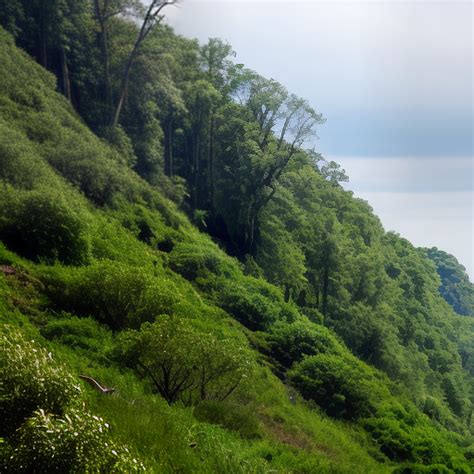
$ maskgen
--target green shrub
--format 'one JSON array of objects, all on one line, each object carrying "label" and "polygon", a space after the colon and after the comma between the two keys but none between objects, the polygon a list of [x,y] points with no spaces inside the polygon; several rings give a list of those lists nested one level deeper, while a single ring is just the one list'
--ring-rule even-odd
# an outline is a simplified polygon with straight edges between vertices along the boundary
[{"label": "green shrub", "polygon": [[311,355],[315,355],[320,353],[339,354],[343,352],[343,348],[330,331],[324,327],[305,320],[300,320],[291,324],[279,322],[272,326],[268,341],[270,345],[270,355],[286,368],[290,368],[292,364],[301,360],[306,356]]},{"label": "green shrub", "polygon": [[60,261],[66,264],[81,264],[88,260],[89,254],[89,244],[86,233],[87,228],[83,216],[74,210],[61,193],[53,190],[16,191],[9,186],[5,186],[0,194],[0,237],[10,249],[31,260],[43,260],[49,262]]},{"label": "green shrub", "polygon": [[275,287],[269,284],[263,280],[248,276],[244,277],[243,276],[239,279],[230,280],[223,278],[219,278],[212,282],[214,297],[217,305],[233,316],[233,317],[252,330],[266,330],[279,320],[294,321],[298,316],[298,312],[292,305],[285,303],[280,291]]},{"label": "green shrub", "polygon": [[67,404],[72,402],[76,399],[80,392],[78,381],[53,359],[52,354],[32,340],[27,339],[19,330],[6,325],[1,336],[0,365],[0,416],[3,435],[4,431],[13,432],[28,417],[37,409],[41,408],[58,415],[62,414]]},{"label": "green shrub", "polygon": [[200,277],[204,278],[209,276],[209,274],[230,276],[233,272],[234,274],[238,268],[236,264],[233,265],[229,262],[232,260],[223,257],[218,250],[211,247],[187,243],[180,243],[174,247],[169,257],[169,263],[172,270],[180,274],[188,280],[194,280]]},{"label": "green shrub", "polygon": [[40,182],[46,181],[50,176],[50,171],[47,166],[35,152],[34,146],[26,141],[24,135],[11,127],[11,125],[0,118],[0,180],[4,181],[16,187],[27,189],[31,189]]},{"label": "green shrub", "polygon": [[147,379],[153,384],[154,390],[171,404],[179,400],[190,403],[207,399],[224,400],[230,396],[244,379],[248,377],[252,368],[252,360],[249,352],[242,341],[231,337],[212,328],[184,318],[162,315],[152,324],[144,323],[139,331],[128,331],[120,334],[118,350],[118,359],[136,369],[141,376]]},{"label": "green shrub", "polygon": [[413,409],[409,411],[403,409],[392,410],[385,408],[384,413],[379,413],[379,416],[364,420],[364,426],[372,436],[381,451],[390,459],[397,462],[408,462],[406,470],[402,469],[396,472],[419,473],[425,472],[436,473],[453,472],[463,474],[468,474],[472,472],[465,458],[461,455],[457,446],[442,435],[439,430],[430,425]]},{"label": "green shrub", "polygon": [[111,439],[109,432],[109,425],[101,418],[91,414],[84,410],[70,409],[61,417],[50,414],[40,408],[20,428],[15,435],[15,446],[12,457],[6,462],[10,472],[26,473],[37,472],[49,473],[54,472],[62,473],[105,472],[145,472],[145,466],[124,447],[117,444]]},{"label": "green shrub", "polygon": [[47,289],[52,300],[58,308],[83,316],[92,316],[100,322],[115,330],[131,327],[138,328],[144,321],[153,321],[159,314],[171,314],[175,303],[179,300],[179,294],[173,282],[167,278],[154,276],[142,268],[111,261],[101,261],[90,266],[65,273],[62,269],[50,269],[42,276],[47,284]]},{"label": "green shrub", "polygon": [[324,354],[319,354],[305,358],[300,362],[294,365],[292,370],[288,372],[289,379],[306,399],[314,400],[331,416],[339,418],[353,419],[368,416],[375,411],[374,400],[376,391],[375,384],[368,381],[371,375],[353,362],[349,362],[336,355]]},{"label": "green shrub", "polygon": [[67,315],[64,317],[48,321],[45,326],[41,328],[41,333],[46,339],[55,340],[69,347],[76,349],[84,350],[88,357],[92,358],[93,354],[105,359],[107,351],[110,351],[112,347],[112,337],[110,331],[108,331],[95,320],[91,318],[83,318]]}]

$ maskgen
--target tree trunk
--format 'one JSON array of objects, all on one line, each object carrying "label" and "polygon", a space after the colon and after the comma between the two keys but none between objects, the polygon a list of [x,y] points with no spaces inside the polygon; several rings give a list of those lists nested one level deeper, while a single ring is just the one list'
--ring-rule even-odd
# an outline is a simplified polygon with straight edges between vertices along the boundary
[{"label": "tree trunk", "polygon": [[323,280],[323,284],[322,305],[322,313],[325,317],[327,314],[328,300],[329,278],[329,269],[327,264],[324,269]]},{"label": "tree trunk", "polygon": [[214,126],[215,128],[214,119],[214,111],[211,111],[210,127],[209,140],[209,149],[208,164],[209,186],[209,206],[212,212],[214,209],[214,169],[213,171],[214,163]]},{"label": "tree trunk", "polygon": [[165,174],[170,177],[173,177],[174,173],[173,164],[173,121],[172,114],[169,114],[166,120],[165,129],[165,141],[164,139],[165,147]]},{"label": "tree trunk", "polygon": [[155,25],[161,21],[162,17],[159,16],[162,9],[168,5],[174,4],[175,0],[160,1],[158,0],[152,0],[149,5],[132,50],[129,56],[122,75],[118,101],[112,121],[112,126],[115,128],[118,124],[121,112],[127,95],[131,68],[135,60],[142,43]]},{"label": "tree trunk", "polygon": [[199,201],[198,196],[199,190],[198,192],[199,184],[199,150],[200,144],[199,137],[199,133],[197,130],[195,133],[194,162],[194,209],[198,209],[197,208]]},{"label": "tree trunk", "polygon": [[64,49],[65,48],[61,48],[61,66],[63,82],[63,90],[64,94],[69,101],[70,102],[72,102],[71,87],[66,55]]}]

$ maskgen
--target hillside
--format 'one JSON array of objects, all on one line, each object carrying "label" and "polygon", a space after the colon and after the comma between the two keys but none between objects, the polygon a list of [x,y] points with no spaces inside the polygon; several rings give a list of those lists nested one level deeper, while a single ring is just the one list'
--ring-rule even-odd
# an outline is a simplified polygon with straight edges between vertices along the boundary
[{"label": "hillside", "polygon": [[[260,115],[263,105],[281,93],[290,119],[303,113],[316,125],[323,122],[322,116],[293,96],[288,97],[280,86],[228,62],[226,74],[209,78],[209,68],[199,77],[199,45],[160,27],[137,64],[138,75],[160,86],[153,97],[142,97],[151,89],[132,81],[120,128],[109,130],[101,126],[99,101],[76,74],[85,69],[71,63],[71,76],[78,93],[72,102],[57,90],[58,79],[16,46],[12,35],[0,29],[0,315],[2,323],[0,415],[1,419],[0,470],[7,472],[362,472],[473,472],[474,319],[456,314],[439,293],[440,277],[425,253],[394,233],[386,233],[367,203],[344,191],[339,183],[346,178],[339,166],[302,147],[305,128],[293,123],[287,136]],[[249,95],[245,105],[238,105],[220,80],[232,76]],[[89,375],[116,392],[104,396],[78,376]],[[168,51],[153,61],[153,44]],[[115,41],[128,43],[115,24]],[[125,35],[134,25],[120,19]],[[173,110],[172,135],[165,134]],[[124,58],[115,42],[117,63]],[[28,50],[26,39],[16,41]]]},{"label": "hillside", "polygon": [[444,298],[453,308],[458,314],[466,316],[474,316],[474,284],[471,283],[464,267],[459,263],[455,257],[435,247],[430,249],[425,249],[427,257],[435,263],[438,274],[441,280],[440,293]]}]

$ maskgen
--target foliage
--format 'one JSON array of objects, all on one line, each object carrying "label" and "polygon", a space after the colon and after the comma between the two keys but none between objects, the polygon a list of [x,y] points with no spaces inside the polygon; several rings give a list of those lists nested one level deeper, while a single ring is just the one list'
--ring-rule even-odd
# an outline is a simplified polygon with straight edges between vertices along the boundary
[{"label": "foliage", "polygon": [[213,399],[222,401],[229,397],[243,380],[248,377],[251,369],[251,360],[247,350],[240,342],[224,336],[210,333],[203,328],[199,328],[182,318],[160,316],[154,324],[145,323],[139,331],[131,331],[123,333],[120,338],[119,358],[137,369],[142,376],[149,379],[157,392],[167,400],[170,404],[180,400],[190,403],[200,400]]},{"label": "foliage", "polygon": [[163,276],[154,276],[145,269],[126,265],[122,263],[105,260],[99,263],[73,271],[66,272],[61,269],[49,269],[45,274],[44,280],[48,285],[49,294],[57,308],[71,311],[84,316],[93,315],[97,320],[115,330],[131,327],[139,327],[144,321],[153,321],[159,314],[170,314],[175,303],[178,299],[174,283]]},{"label": "foliage", "polygon": [[43,260],[51,262],[58,260],[67,264],[81,264],[89,259],[89,243],[87,237],[87,225],[83,216],[78,212],[74,212],[60,193],[51,190],[31,191],[15,191],[10,187],[5,185],[0,196],[0,236],[7,246],[21,255],[34,260]]},{"label": "foliage", "polygon": [[268,340],[272,357],[287,368],[291,368],[292,364],[300,361],[305,357],[320,354],[331,354],[336,355],[341,354],[345,351],[341,345],[330,331],[324,327],[314,324],[302,319],[291,324],[283,323],[278,323],[272,326]]},{"label": "foliage", "polygon": [[21,331],[11,326],[4,326],[1,337],[1,364],[0,368],[1,374],[0,414],[2,418],[2,436],[11,433],[21,425],[25,419],[32,415],[34,411],[40,408],[59,415],[63,414],[67,405],[77,398],[80,393],[80,387],[72,376],[66,371],[65,367],[59,364],[54,360],[51,352],[37,344],[34,340],[30,340],[23,335]]},{"label": "foliage", "polygon": [[335,355],[325,354],[319,354],[304,358],[301,362],[297,363],[288,374],[290,380],[305,398],[316,401],[329,415],[350,419],[368,416],[374,413],[375,407],[375,400],[380,396],[375,379],[364,371],[363,367],[354,361],[350,362]]},{"label": "foliage", "polygon": [[11,458],[7,462],[7,468],[15,472],[68,472],[75,473],[91,471],[98,472],[142,472],[146,470],[144,464],[131,454],[128,448],[118,445],[111,439],[109,434],[110,426],[100,417],[91,414],[84,410],[70,409],[60,417],[47,413],[43,409],[39,409],[23,424],[15,435],[15,440],[18,445],[14,450]]},{"label": "foliage", "polygon": [[457,261],[455,257],[434,247],[430,249],[424,249],[426,256],[435,263],[437,271],[441,279],[440,293],[459,315],[474,316],[474,286],[469,280],[464,267]]}]

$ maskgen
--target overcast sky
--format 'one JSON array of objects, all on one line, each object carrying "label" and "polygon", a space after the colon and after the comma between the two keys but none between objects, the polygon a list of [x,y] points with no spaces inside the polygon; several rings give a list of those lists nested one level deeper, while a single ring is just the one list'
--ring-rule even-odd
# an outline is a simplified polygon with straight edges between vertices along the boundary
[{"label": "overcast sky", "polygon": [[472,128],[473,124],[473,9],[471,1],[452,1],[398,0],[384,1],[214,0],[182,0],[178,7],[167,10],[168,20],[180,34],[205,42],[210,36],[227,39],[237,53],[236,61],[282,83],[291,91],[307,99],[328,121],[319,128],[316,148],[328,159],[338,161],[351,177],[348,188],[369,202],[380,217],[386,230],[394,230],[418,246],[436,246],[455,255],[474,279],[473,239],[474,235],[473,192],[474,177]]}]

